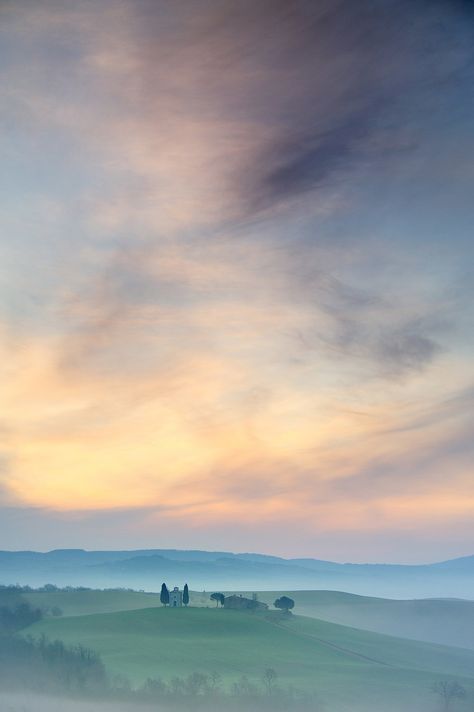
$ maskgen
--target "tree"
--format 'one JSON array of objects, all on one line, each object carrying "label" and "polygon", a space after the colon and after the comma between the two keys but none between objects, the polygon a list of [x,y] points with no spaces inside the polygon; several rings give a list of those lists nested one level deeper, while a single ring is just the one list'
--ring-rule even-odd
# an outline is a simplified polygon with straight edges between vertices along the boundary
[{"label": "tree", "polygon": [[266,668],[263,674],[263,681],[265,685],[267,693],[269,696],[273,694],[276,681],[278,676],[276,672],[273,668]]},{"label": "tree", "polygon": [[293,609],[295,604],[293,599],[286,596],[283,596],[275,600],[274,604],[275,608],[282,609],[287,615],[291,609]]},{"label": "tree", "polygon": [[154,696],[165,695],[167,691],[167,687],[166,683],[159,678],[147,678],[147,679],[140,689],[147,695]]},{"label": "tree", "polygon": [[198,672],[193,672],[186,678],[184,682],[185,690],[187,694],[194,697],[204,693],[208,686],[208,676]]},{"label": "tree", "polygon": [[187,582],[184,586],[183,593],[183,603],[186,607],[189,603],[189,591]]},{"label": "tree", "polygon": [[219,693],[222,681],[222,677],[219,672],[214,671],[210,673],[209,680],[209,694],[215,694]]},{"label": "tree", "polygon": [[465,688],[457,682],[453,680],[444,680],[436,682],[432,685],[431,690],[440,697],[443,711],[448,712],[451,708],[451,703],[458,698],[460,700],[465,698],[466,694]]},{"label": "tree", "polygon": [[160,602],[165,606],[169,604],[169,592],[167,587],[165,583],[163,583],[161,589],[160,598]]},{"label": "tree", "polygon": [[216,608],[219,604],[220,603],[222,607],[224,604],[225,596],[221,593],[216,592],[211,594],[210,597],[211,600],[215,600],[216,602]]},{"label": "tree", "polygon": [[257,698],[259,693],[257,686],[253,683],[249,681],[247,677],[244,674],[237,682],[233,683],[232,691],[234,696],[238,697],[251,698]]}]

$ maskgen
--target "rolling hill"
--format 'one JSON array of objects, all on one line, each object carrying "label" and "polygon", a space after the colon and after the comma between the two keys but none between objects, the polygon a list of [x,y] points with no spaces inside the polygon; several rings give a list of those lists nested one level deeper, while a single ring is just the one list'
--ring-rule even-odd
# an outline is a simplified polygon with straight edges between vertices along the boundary
[{"label": "rolling hill", "polygon": [[301,615],[370,631],[416,640],[474,649],[474,601],[455,599],[424,599],[404,600],[388,599],[362,596],[336,591],[318,591],[263,591],[258,594],[260,600],[269,604],[282,595],[288,595],[296,601],[296,612]]},{"label": "rolling hill", "polygon": [[465,650],[394,638],[314,619],[298,616],[285,617],[278,613],[270,613],[263,616],[228,610],[204,608],[173,609],[153,607],[126,611],[46,619],[26,629],[25,633],[33,635],[45,634],[52,639],[60,639],[70,644],[79,643],[100,652],[106,665],[112,672],[126,675],[138,686],[148,677],[168,679],[176,675],[184,676],[193,672],[219,672],[227,686],[244,674],[250,679],[259,680],[265,668],[271,667],[276,670],[283,685],[291,684],[306,689],[314,689],[337,710],[358,710],[366,712],[368,706],[384,703],[384,710],[398,710],[405,704],[428,705],[430,685],[436,680],[448,676],[456,676],[470,691],[474,686],[474,652]]},{"label": "rolling hill", "polygon": [[[474,601],[439,599],[401,600],[367,597],[335,591],[280,591],[258,591],[258,598],[272,606],[274,600],[284,594],[296,600],[296,614],[361,629],[409,639],[474,649]],[[32,606],[47,611],[57,606],[65,616],[72,616],[140,609],[160,605],[159,594],[119,590],[60,590],[56,591],[36,591],[22,594],[22,599],[27,600]],[[191,602],[194,607],[214,607],[207,593],[191,591]],[[242,592],[250,597],[252,591]]]}]

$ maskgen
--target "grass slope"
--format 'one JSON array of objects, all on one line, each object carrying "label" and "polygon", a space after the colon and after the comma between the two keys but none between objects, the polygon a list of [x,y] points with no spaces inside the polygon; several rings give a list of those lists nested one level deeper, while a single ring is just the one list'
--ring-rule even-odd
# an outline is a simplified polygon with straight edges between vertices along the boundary
[{"label": "grass slope", "polygon": [[281,684],[293,684],[306,689],[315,689],[338,709],[367,709],[367,704],[383,705],[384,710],[396,709],[406,703],[428,704],[428,689],[433,681],[447,675],[462,679],[469,689],[474,685],[474,652],[396,639],[329,623],[296,616],[287,619],[279,613],[264,616],[220,609],[193,608],[173,610],[155,607],[145,609],[43,620],[26,630],[27,634],[38,635],[42,633],[70,644],[79,643],[99,651],[111,672],[126,674],[137,686],[150,676],[169,679],[175,675],[184,676],[192,672],[219,672],[227,685],[242,675],[259,680],[265,668],[272,667],[279,673]]},{"label": "grass slope", "polygon": [[295,611],[299,614],[357,628],[405,638],[474,649],[474,601],[450,599],[395,600],[360,596],[343,592],[314,590],[314,591],[259,592],[259,599],[270,604],[283,593],[294,599],[296,604]]},{"label": "grass slope", "polygon": [[[370,631],[416,640],[474,649],[474,601],[440,599],[396,600],[366,597],[342,592],[318,591],[287,591],[259,592],[259,599],[272,606],[274,600],[284,593],[296,601],[295,613],[301,615]],[[71,616],[147,608],[159,604],[159,594],[129,591],[94,590],[86,591],[33,592],[21,595],[34,606],[46,609],[58,606],[65,616]],[[190,592],[192,606],[212,607],[216,604],[209,599],[209,592]]]},{"label": "grass slope", "polygon": [[22,599],[28,601],[32,606],[46,609],[58,606],[62,611],[64,616],[77,616],[96,613],[105,613],[146,608],[160,604],[158,593],[146,593],[134,591],[110,590],[78,590],[68,591],[36,592],[22,593]]}]

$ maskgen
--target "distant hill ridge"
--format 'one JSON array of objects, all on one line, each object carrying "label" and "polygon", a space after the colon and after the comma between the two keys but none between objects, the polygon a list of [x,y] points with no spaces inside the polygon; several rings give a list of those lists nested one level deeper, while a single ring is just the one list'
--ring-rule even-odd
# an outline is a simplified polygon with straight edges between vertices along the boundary
[{"label": "distant hill ridge", "polygon": [[99,587],[119,586],[151,590],[156,590],[164,579],[179,583],[186,581],[195,589],[249,590],[302,589],[320,588],[349,591],[364,595],[374,595],[397,598],[426,597],[447,597],[474,598],[474,556],[466,556],[451,560],[428,564],[404,565],[400,564],[340,563],[310,558],[287,559],[280,557],[256,553],[235,553],[224,551],[154,549],[89,551],[84,549],[57,549],[47,552],[25,551],[0,551],[0,584],[18,583],[36,586],[49,582],[62,586],[69,585]]}]

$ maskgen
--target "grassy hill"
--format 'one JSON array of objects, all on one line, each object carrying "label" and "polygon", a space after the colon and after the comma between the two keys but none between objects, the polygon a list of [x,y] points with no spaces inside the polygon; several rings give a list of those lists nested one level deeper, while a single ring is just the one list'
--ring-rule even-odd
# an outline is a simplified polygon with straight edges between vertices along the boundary
[{"label": "grassy hill", "polygon": [[313,591],[289,591],[259,592],[259,599],[271,605],[276,598],[284,594],[294,599],[296,603],[295,613],[370,631],[412,639],[474,649],[474,601],[455,599],[434,599],[398,600],[368,597],[336,591],[311,590]]},{"label": "grassy hill", "polygon": [[[416,640],[474,649],[474,601],[438,599],[396,600],[366,597],[334,591],[265,591],[258,594],[260,600],[272,605],[275,599],[284,593],[296,601],[295,613],[301,615],[370,631]],[[92,590],[88,591],[61,591],[24,593],[23,597],[35,607],[45,609],[59,607],[65,616],[71,616],[139,609],[160,605],[159,594],[116,590]],[[192,606],[212,607],[216,604],[209,600],[209,593],[191,592]]]},{"label": "grassy hill", "polygon": [[77,616],[96,613],[110,613],[110,612],[148,608],[155,605],[160,605],[159,593],[145,593],[137,591],[113,590],[75,590],[67,591],[36,591],[22,594],[22,599],[26,600],[34,607],[38,607],[42,609],[49,609],[56,606],[60,608],[64,616]]},{"label": "grassy hill", "polygon": [[273,667],[279,675],[281,685],[292,684],[305,689],[315,689],[338,710],[359,710],[366,712],[368,705],[383,705],[384,710],[398,709],[405,704],[434,705],[428,690],[434,680],[453,675],[470,689],[474,687],[474,652],[392,638],[295,615],[287,619],[278,612],[263,616],[219,609],[193,608],[173,610],[154,607],[126,611],[45,619],[26,630],[27,634],[38,635],[44,633],[51,638],[58,638],[69,644],[79,643],[99,651],[110,671],[127,675],[138,686],[149,676],[169,679],[175,675],[184,676],[196,671],[208,674],[214,671],[221,674],[226,685],[244,675],[258,681],[266,667]]}]

